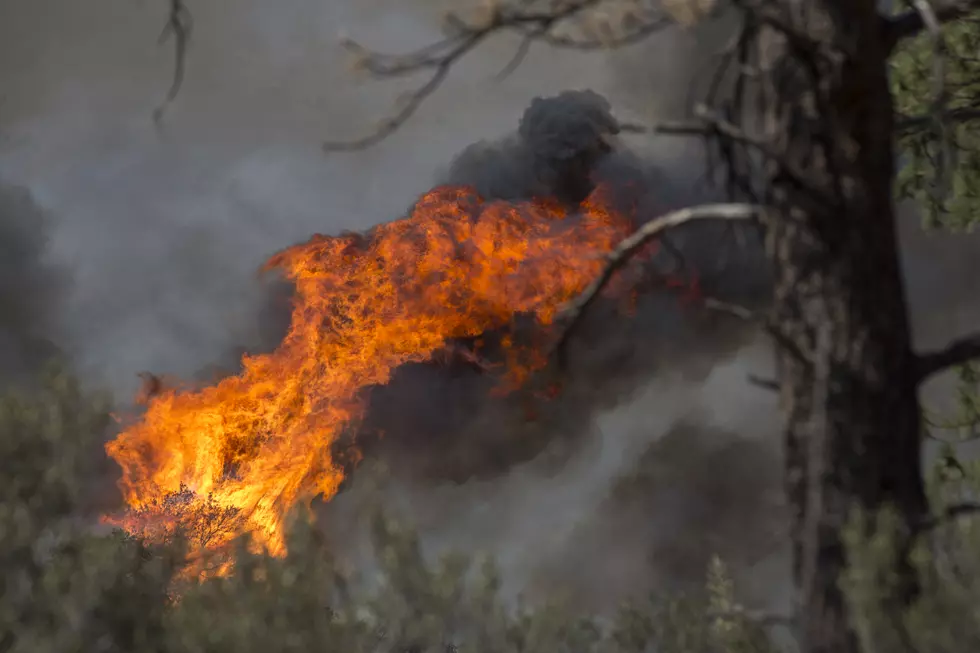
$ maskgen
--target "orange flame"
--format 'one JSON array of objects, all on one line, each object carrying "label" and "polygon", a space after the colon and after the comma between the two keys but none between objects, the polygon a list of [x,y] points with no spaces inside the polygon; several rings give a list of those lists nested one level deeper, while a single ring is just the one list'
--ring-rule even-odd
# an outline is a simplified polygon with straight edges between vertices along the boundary
[{"label": "orange flame", "polygon": [[[473,337],[508,324],[518,314],[531,315],[542,328],[552,324],[561,305],[575,296],[602,270],[603,255],[631,231],[632,220],[613,210],[597,191],[574,217],[552,204],[487,202],[467,188],[440,187],[424,195],[405,219],[378,226],[365,235],[319,236],[274,255],[264,268],[282,270],[297,287],[291,326],[282,344],[271,354],[244,357],[242,372],[201,390],[180,392],[162,386],[148,399],[144,417],[107,445],[108,454],[122,467],[121,489],[131,512],[116,523],[156,538],[167,528],[165,513],[188,523],[204,515],[239,516],[209,530],[204,549],[223,547],[246,530],[275,556],[285,553],[284,517],[295,505],[335,495],[344,475],[330,452],[343,430],[365,412],[364,388],[388,382],[394,370],[405,363],[427,361],[452,338]],[[507,383],[515,385],[546,362],[540,352],[522,350],[511,342],[507,352]]]}]

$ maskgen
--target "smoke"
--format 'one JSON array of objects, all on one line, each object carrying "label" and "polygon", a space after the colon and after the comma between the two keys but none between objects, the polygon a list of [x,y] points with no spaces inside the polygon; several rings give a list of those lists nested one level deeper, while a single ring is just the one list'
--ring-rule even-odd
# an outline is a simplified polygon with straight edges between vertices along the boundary
[{"label": "smoke", "polygon": [[[283,311],[266,307],[282,298],[254,273],[270,253],[315,233],[359,229],[396,217],[434,182],[469,180],[489,196],[524,196],[556,181],[540,172],[560,168],[561,156],[541,159],[537,135],[569,134],[520,120],[530,101],[569,89],[592,89],[610,100],[616,116],[631,122],[654,117],[619,81],[620,60],[644,60],[643,49],[610,56],[534,48],[519,70],[501,83],[491,81],[513,53],[514,39],[495,40],[466,60],[417,118],[379,147],[362,153],[323,156],[319,142],[359,134],[382,116],[405,85],[358,79],[349,72],[332,36],[339,25],[367,44],[397,52],[438,38],[436,4],[301,0],[288,5],[250,0],[228,7],[212,0],[190,3],[195,29],[184,88],[157,131],[150,118],[169,82],[173,53],[156,45],[167,4],[113,0],[84,6],[69,0],[12,0],[0,8],[0,72],[7,83],[0,109],[0,176],[29,188],[45,211],[56,218],[44,256],[71,272],[71,293],[62,301],[48,303],[63,337],[59,341],[88,381],[107,384],[124,404],[135,393],[143,369],[184,379],[229,370],[241,350],[269,349],[281,332]],[[611,600],[676,577],[656,559],[658,539],[669,533],[679,542],[701,538],[682,508],[704,491],[696,480],[721,473],[700,467],[699,450],[742,437],[727,432],[698,438],[680,437],[677,424],[698,425],[709,402],[701,389],[720,356],[731,356],[745,337],[732,318],[678,306],[676,292],[651,292],[628,321],[601,311],[590,320],[571,356],[574,375],[561,400],[527,406],[522,397],[480,402],[490,381],[471,372],[415,367],[373,393],[368,427],[389,430],[377,458],[390,466],[385,498],[419,525],[430,548],[488,549],[502,558],[512,591],[529,588]],[[601,162],[599,176],[636,181],[641,221],[692,197],[686,186],[698,160],[668,138],[631,154],[625,149]],[[671,466],[658,442],[692,441],[669,508],[634,495],[622,501],[611,494],[650,460]],[[325,509],[323,522],[344,553],[357,554],[357,520],[343,509],[364,499],[368,468],[354,472],[347,490]],[[673,62],[651,80],[659,98],[680,98],[684,67]],[[691,233],[677,235],[700,269],[718,267],[713,255]],[[754,418],[759,406],[716,390],[718,403]],[[693,48],[697,34],[664,35],[676,47]],[[736,358],[729,382],[738,385],[747,363]],[[701,576],[696,559],[683,576]],[[724,537],[740,542],[741,532],[728,530]],[[455,156],[481,138],[488,141]],[[621,136],[628,147],[641,141]]]},{"label": "smoke", "polygon": [[514,135],[497,143],[482,141],[468,147],[453,160],[444,183],[473,186],[485,198],[510,200],[552,197],[575,206],[587,197],[591,190],[594,169],[612,150],[610,139],[620,130],[607,99],[591,91],[566,91],[556,96],[534,98],[521,117],[518,130]]},{"label": "smoke", "polygon": [[[514,39],[499,39],[473,53],[405,129],[369,152],[323,156],[319,142],[360,134],[389,107],[405,85],[353,77],[333,36],[339,25],[369,45],[396,52],[438,39],[438,3],[383,0],[296,0],[291,3],[194,1],[195,30],[183,92],[157,131],[150,118],[169,82],[173,54],[156,46],[167,3],[106,0],[95,5],[64,0],[9,0],[0,6],[0,177],[28,189],[50,225],[25,200],[0,217],[1,245],[21,254],[0,258],[0,317],[25,316],[0,328],[6,352],[24,352],[23,338],[51,332],[88,381],[106,384],[124,404],[135,392],[143,369],[187,379],[229,371],[241,351],[270,349],[284,329],[281,288],[254,273],[269,254],[310,235],[365,228],[397,216],[433,183],[469,181],[489,197],[525,197],[541,187],[555,188],[555,158],[535,158],[537,134],[570,133],[519,122],[530,101],[569,89],[591,89],[608,98],[615,116],[632,123],[679,117],[693,72],[708,60],[724,24],[660,35],[648,43],[606,55],[534,48],[523,65],[504,82],[491,81],[513,53]],[[374,496],[418,525],[429,549],[487,550],[501,558],[510,592],[569,592],[585,607],[606,607],[622,596],[697,583],[711,552],[729,556],[758,601],[780,601],[782,551],[769,551],[781,518],[770,497],[779,487],[774,398],[745,382],[745,374],[770,372],[762,347],[736,319],[680,304],[674,291],[648,293],[631,320],[601,312],[591,318],[573,352],[571,380],[560,400],[529,405],[520,398],[485,400],[489,379],[468,369],[418,366],[400,371],[389,387],[375,389],[366,430],[388,431],[375,454],[389,469],[378,486],[366,466],[354,472],[345,491],[323,509],[323,523],[341,553],[358,562],[363,505]],[[642,139],[619,135],[625,146],[596,164],[599,177],[634,181],[640,220],[697,198],[698,149],[677,138]],[[927,239],[911,229],[905,242],[912,300],[925,309],[917,330],[936,340],[957,314],[964,328],[977,304],[955,281],[976,273],[975,241]],[[765,281],[750,270],[758,252],[750,246],[718,251],[724,233],[716,227],[693,227],[673,235],[694,269],[706,274],[706,291],[748,301],[757,296]],[[48,279],[49,265],[66,270],[73,282],[64,297]],[[949,246],[964,249],[964,256],[948,257]]]},{"label": "smoke", "polygon": [[23,188],[0,185],[0,386],[25,383],[44,362],[60,354],[54,343],[56,326],[51,309],[60,302],[65,290],[65,280],[58,270],[46,260],[46,241],[50,226],[48,218],[36,204],[28,191]]}]

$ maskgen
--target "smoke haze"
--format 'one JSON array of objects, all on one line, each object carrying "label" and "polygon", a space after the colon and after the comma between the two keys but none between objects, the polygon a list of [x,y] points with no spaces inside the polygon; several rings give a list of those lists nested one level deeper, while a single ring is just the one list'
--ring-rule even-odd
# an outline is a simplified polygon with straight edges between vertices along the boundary
[{"label": "smoke haze", "polygon": [[[341,28],[368,45],[396,53],[437,39],[439,3],[384,0],[244,0],[230,5],[212,0],[189,2],[195,24],[184,88],[158,131],[150,120],[170,81],[173,50],[156,46],[167,3],[135,1],[6,0],[0,8],[0,181],[26,189],[4,191],[0,205],[0,233],[15,256],[0,259],[0,362],[24,350],[27,336],[52,333],[86,380],[106,385],[126,404],[137,388],[140,370],[191,378],[213,365],[226,368],[238,350],[268,347],[282,330],[282,311],[269,307],[271,281],[256,278],[256,269],[272,252],[313,234],[357,230],[400,216],[418,194],[453,175],[453,157],[475,142],[512,133],[531,98],[586,87],[607,96],[619,116],[632,122],[677,116],[693,69],[708,59],[705,32],[669,32],[644,45],[608,55],[534,49],[523,66],[501,83],[491,79],[508,61],[514,42],[503,38],[474,53],[406,127],[370,151],[325,156],[319,146],[323,140],[359,136],[388,110],[403,85],[360,79],[351,73],[335,36]],[[783,551],[771,549],[780,528],[777,416],[773,397],[743,382],[747,373],[768,374],[767,351],[729,318],[685,313],[662,296],[649,299],[634,322],[616,325],[608,346],[585,362],[565,402],[546,409],[539,427],[524,425],[522,406],[491,402],[455,421],[430,422],[447,392],[469,397],[468,381],[431,380],[416,397],[379,388],[371,404],[379,424],[419,416],[410,431],[450,432],[464,422],[473,441],[508,428],[514,441],[538,427],[552,430],[537,448],[483,475],[419,480],[425,457],[399,471],[397,455],[381,456],[391,472],[379,485],[356,472],[346,491],[323,509],[325,525],[340,550],[356,560],[363,531],[355,528],[363,501],[380,495],[390,507],[418,524],[430,549],[489,550],[501,559],[511,591],[569,592],[583,605],[595,609],[627,594],[697,582],[712,552],[731,558],[754,601],[784,601]],[[977,305],[958,280],[977,278],[976,239],[921,237],[906,216],[906,266],[921,339],[936,342],[976,320]],[[699,163],[695,149],[669,138],[646,142],[624,139],[637,153],[628,166],[653,187],[640,208],[650,214],[691,199]],[[715,258],[693,235],[680,234],[697,267]],[[68,287],[50,280],[64,269]],[[575,403],[585,412],[564,414]],[[658,343],[643,345],[653,330]]]}]

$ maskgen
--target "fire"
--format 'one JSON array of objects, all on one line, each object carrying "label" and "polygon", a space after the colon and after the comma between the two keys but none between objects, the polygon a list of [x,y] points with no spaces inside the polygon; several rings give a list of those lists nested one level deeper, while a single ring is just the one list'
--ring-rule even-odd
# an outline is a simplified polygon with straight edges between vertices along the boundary
[{"label": "fire", "polygon": [[[264,268],[281,270],[296,286],[290,330],[281,345],[270,354],[244,357],[242,372],[203,389],[179,391],[162,387],[146,400],[146,414],[106,446],[109,454],[122,468],[121,488],[130,512],[116,522],[133,532],[160,539],[175,519],[181,526],[207,530],[199,545],[213,551],[247,531],[274,555],[285,554],[284,519],[293,507],[335,495],[344,475],[331,454],[337,439],[365,413],[364,388],[388,382],[394,370],[405,363],[428,361],[451,339],[476,336],[508,325],[517,314],[530,315],[544,331],[553,323],[562,304],[576,296],[602,269],[603,255],[631,231],[632,219],[612,209],[599,190],[572,216],[553,203],[485,201],[467,188],[440,187],[424,195],[405,218],[376,227],[366,234],[320,235],[272,256]],[[542,352],[506,342],[504,383],[512,387],[546,362]]]}]

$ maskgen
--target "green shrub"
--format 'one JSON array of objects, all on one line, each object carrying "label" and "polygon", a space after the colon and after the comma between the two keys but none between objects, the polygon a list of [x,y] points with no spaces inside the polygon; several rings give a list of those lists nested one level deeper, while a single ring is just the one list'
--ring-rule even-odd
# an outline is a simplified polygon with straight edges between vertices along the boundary
[{"label": "green shrub", "polygon": [[0,608],[0,651],[35,653],[78,651],[151,651],[159,637],[167,608],[171,572],[178,559],[168,552],[153,552],[136,540],[118,534],[99,536],[79,514],[97,466],[97,457],[109,420],[108,405],[103,398],[85,394],[73,377],[54,367],[44,377],[39,391],[31,396],[12,394],[0,398],[0,565],[3,569]]},{"label": "green shrub", "polygon": [[317,530],[306,519],[296,518],[289,537],[289,555],[281,559],[252,552],[243,539],[235,552],[233,574],[201,583],[182,581],[176,573],[185,560],[186,538],[179,536],[154,548],[118,531],[99,535],[78,513],[95,467],[92,452],[99,450],[109,422],[108,404],[100,397],[86,394],[71,376],[55,369],[46,376],[40,392],[32,396],[11,395],[0,399],[0,550],[3,567],[3,599],[0,605],[0,650],[20,653],[105,652],[254,653],[324,651],[355,653],[374,651],[459,652],[638,653],[648,651],[687,653],[713,652],[748,653],[769,650],[764,633],[735,602],[733,588],[720,560],[711,565],[706,593],[696,597],[653,598],[644,604],[624,606],[611,620],[576,615],[560,602],[530,607],[502,597],[499,575],[491,559],[471,560],[451,554],[433,562],[426,559],[416,534],[378,512],[371,524],[375,566],[356,575],[343,574]]}]

